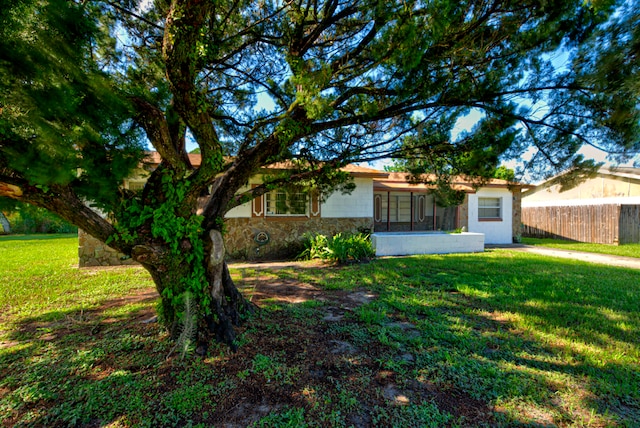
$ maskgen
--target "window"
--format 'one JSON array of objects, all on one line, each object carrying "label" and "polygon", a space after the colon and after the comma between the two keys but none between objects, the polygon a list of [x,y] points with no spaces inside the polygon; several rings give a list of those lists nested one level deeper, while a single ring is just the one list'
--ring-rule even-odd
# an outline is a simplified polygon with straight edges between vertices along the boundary
[{"label": "window", "polygon": [[140,191],[144,189],[145,183],[144,181],[129,181],[128,184],[128,189],[132,191]]},{"label": "window", "polygon": [[501,212],[502,198],[496,197],[479,197],[478,200],[478,216],[479,220],[500,220],[502,217]]},{"label": "window", "polygon": [[289,192],[282,190],[278,190],[266,194],[266,215],[270,216],[287,215],[306,215],[307,213],[308,202],[306,193],[296,192]]}]

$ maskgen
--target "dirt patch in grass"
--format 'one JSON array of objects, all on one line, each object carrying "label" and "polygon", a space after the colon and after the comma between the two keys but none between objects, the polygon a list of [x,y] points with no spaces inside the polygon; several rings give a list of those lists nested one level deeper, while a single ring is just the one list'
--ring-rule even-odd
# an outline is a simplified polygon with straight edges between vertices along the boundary
[{"label": "dirt patch in grass", "polygon": [[262,306],[266,300],[271,303],[275,302],[297,304],[312,300],[320,301],[324,300],[324,291],[312,285],[298,282],[294,280],[286,279],[273,279],[269,280],[260,278],[257,284],[244,287],[245,294],[248,294],[252,302]]},{"label": "dirt patch in grass", "polygon": [[[372,339],[362,344],[362,339],[354,336],[349,331],[362,331],[363,327],[353,314],[358,307],[375,299],[375,295],[365,290],[347,291],[325,291],[312,285],[290,280],[275,280],[251,285],[253,300],[259,307],[267,308],[241,329],[244,342],[236,354],[225,354],[225,358],[212,360],[210,367],[221,377],[233,378],[236,387],[223,396],[206,422],[222,427],[245,427],[268,414],[278,413],[288,408],[304,408],[308,420],[323,421],[319,426],[337,426],[329,417],[338,417],[347,426],[361,427],[380,426],[374,419],[377,412],[381,422],[385,420],[383,409],[430,403],[449,413],[464,426],[476,426],[493,423],[493,411],[491,406],[452,388],[444,390],[418,382],[383,367],[383,361],[392,360],[403,361],[404,354],[391,355],[388,347]],[[255,363],[262,358],[271,362],[271,366],[264,368]],[[275,303],[291,304],[281,308],[269,308]]]}]

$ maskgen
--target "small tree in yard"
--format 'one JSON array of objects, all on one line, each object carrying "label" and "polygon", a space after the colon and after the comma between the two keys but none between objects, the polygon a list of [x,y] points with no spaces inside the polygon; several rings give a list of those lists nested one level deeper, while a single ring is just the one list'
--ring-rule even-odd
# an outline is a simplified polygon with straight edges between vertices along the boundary
[{"label": "small tree in yard", "polygon": [[[393,157],[420,157],[453,163],[464,173],[479,175],[494,170],[500,158],[519,155],[529,146],[537,149],[530,167],[575,168],[590,165],[576,154],[582,144],[595,144],[624,157],[638,149],[638,43],[637,12],[629,3],[569,1],[483,1],[293,0],[289,1],[203,0],[110,1],[22,0],[0,2],[0,195],[48,209],[135,260],[149,271],[161,296],[162,318],[174,335],[178,332],[187,294],[197,307],[196,336],[200,354],[214,338],[235,347],[234,325],[250,307],[233,284],[224,260],[223,232],[225,212],[283,184],[315,187],[326,193],[347,179],[337,171],[347,163]],[[163,158],[141,192],[123,190],[121,182],[143,158],[144,146],[151,145]],[[266,165],[283,160],[292,166],[286,175],[270,175],[261,186],[240,192],[250,177]],[[453,138],[452,129],[472,108],[482,113],[474,128]],[[554,70],[550,58],[561,49],[570,55],[570,68]],[[196,168],[189,161],[185,143],[192,142],[200,149],[202,164]]]}]

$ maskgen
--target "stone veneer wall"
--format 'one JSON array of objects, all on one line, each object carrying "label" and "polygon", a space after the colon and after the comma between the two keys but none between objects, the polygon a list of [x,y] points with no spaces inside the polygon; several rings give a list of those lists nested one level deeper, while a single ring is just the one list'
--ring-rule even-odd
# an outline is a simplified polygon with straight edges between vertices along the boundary
[{"label": "stone veneer wall", "polygon": [[522,234],[523,229],[522,222],[522,192],[520,188],[511,189],[513,197],[512,220],[512,234],[514,242],[520,242]]},{"label": "stone veneer wall", "polygon": [[[303,249],[302,243],[305,233],[317,233],[332,236],[339,232],[357,232],[362,230],[373,231],[373,218],[297,218],[293,217],[271,218],[259,218],[231,218],[224,220],[228,231],[225,235],[225,241],[228,257],[235,259],[243,259],[250,260],[288,258],[294,257],[300,253]],[[269,243],[260,246],[254,239],[259,232],[266,232],[269,236]]]},{"label": "stone veneer wall", "polygon": [[[357,232],[361,230],[372,230],[374,218],[307,218],[282,217],[284,218],[230,218],[225,220],[227,230],[225,234],[225,243],[228,258],[250,260],[287,258],[294,257],[302,251],[302,241],[305,233],[319,233],[331,236],[339,232]],[[123,259],[123,255],[79,229],[79,267],[126,265],[136,264],[132,259]],[[266,232],[269,236],[269,242],[260,246],[254,239],[259,232]]]},{"label": "stone veneer wall", "polygon": [[119,253],[99,240],[80,229],[78,231],[79,246],[78,250],[79,260],[79,267],[107,266],[126,265],[137,264],[132,259],[123,259],[123,254]]}]

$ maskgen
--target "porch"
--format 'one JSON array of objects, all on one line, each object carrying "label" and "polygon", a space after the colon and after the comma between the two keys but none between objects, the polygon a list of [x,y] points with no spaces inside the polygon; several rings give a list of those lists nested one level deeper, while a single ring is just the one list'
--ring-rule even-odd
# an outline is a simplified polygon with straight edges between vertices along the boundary
[{"label": "porch", "polygon": [[423,231],[451,231],[461,227],[460,216],[460,206],[443,207],[438,205],[435,196],[426,192],[398,191],[374,191],[374,232],[400,232]]}]

